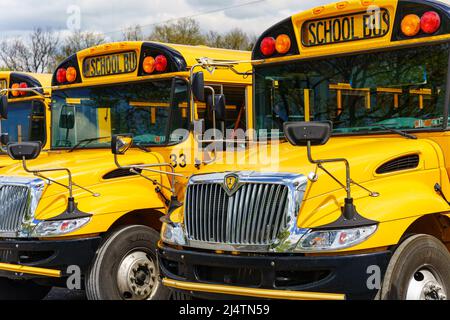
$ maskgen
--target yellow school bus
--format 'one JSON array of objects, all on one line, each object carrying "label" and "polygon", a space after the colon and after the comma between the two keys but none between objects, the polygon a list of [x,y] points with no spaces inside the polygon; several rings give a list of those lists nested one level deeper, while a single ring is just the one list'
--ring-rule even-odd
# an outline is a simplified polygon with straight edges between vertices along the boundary
[{"label": "yellow school bus", "polygon": [[[292,16],[263,33],[253,51],[254,91],[254,121],[256,134],[272,140],[267,150],[270,161],[265,164],[246,163],[237,168],[219,164],[208,167],[190,178],[183,208],[174,211],[162,229],[159,258],[165,285],[176,291],[199,297],[249,297],[283,299],[375,299],[445,300],[450,297],[450,194],[449,109],[450,5],[438,1],[368,0],[349,0],[310,9]],[[254,156],[254,149],[246,158]]]},{"label": "yellow school bus", "polygon": [[[50,151],[47,156],[34,160],[40,150],[36,143],[8,144],[8,152],[13,158],[23,161],[0,171],[0,184],[3,188],[11,186],[8,196],[15,200],[2,215],[15,223],[0,225],[0,298],[43,298],[52,286],[85,287],[89,299],[115,299],[138,300],[167,298],[168,290],[161,285],[156,259],[156,249],[162,218],[166,212],[177,206],[176,194],[184,191],[189,176],[202,168],[214,158],[213,151],[206,154],[196,154],[197,145],[202,143],[194,134],[192,123],[201,124],[205,130],[214,125],[232,132],[252,126],[252,116],[247,107],[252,104],[252,81],[250,64],[233,65],[232,61],[251,60],[251,52],[237,51],[149,42],[122,42],[102,45],[84,50],[66,59],[55,71],[52,82]],[[203,81],[199,81],[204,97],[198,100],[191,98],[191,76],[200,79],[201,74]],[[224,109],[220,118],[214,116],[219,106],[210,101],[221,100]],[[215,60],[215,65],[208,64],[204,57]],[[111,153],[111,144],[119,149]],[[227,94],[226,102],[219,99]]]},{"label": "yellow school bus", "polygon": [[6,153],[4,149],[7,142],[41,141],[45,150],[49,149],[50,141],[47,132],[49,132],[50,118],[50,109],[49,105],[51,90],[50,88],[52,75],[48,74],[35,74],[19,72],[2,71],[0,74],[0,93],[6,100],[1,104],[5,114],[1,116],[0,129],[0,133],[2,137],[3,150],[0,151],[0,167],[4,167],[15,163]]}]

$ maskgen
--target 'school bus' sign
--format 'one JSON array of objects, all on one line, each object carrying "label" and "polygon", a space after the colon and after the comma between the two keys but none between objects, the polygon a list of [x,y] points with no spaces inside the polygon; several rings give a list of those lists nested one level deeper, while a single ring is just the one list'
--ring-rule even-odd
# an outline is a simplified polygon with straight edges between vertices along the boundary
[{"label": "'school bus' sign", "polygon": [[83,72],[84,76],[88,78],[122,74],[131,73],[135,71],[138,65],[136,52],[132,51],[131,52],[127,52],[115,54],[99,56],[87,58],[84,60],[83,67]]},{"label": "'school bus' sign", "polygon": [[351,41],[371,39],[385,36],[389,32],[390,26],[390,14],[388,10],[384,9],[380,9],[372,12],[361,12],[359,13],[322,19],[312,20],[305,22],[302,28],[302,39],[303,45],[308,47],[326,45]]}]

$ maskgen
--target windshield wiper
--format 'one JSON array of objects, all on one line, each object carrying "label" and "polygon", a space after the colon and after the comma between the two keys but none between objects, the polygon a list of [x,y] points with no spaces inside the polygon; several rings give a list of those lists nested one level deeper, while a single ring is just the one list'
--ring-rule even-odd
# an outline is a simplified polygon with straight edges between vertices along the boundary
[{"label": "windshield wiper", "polygon": [[80,141],[73,147],[68,151],[71,152],[72,152],[79,148],[79,147],[83,145],[86,146],[93,142],[105,139],[110,139],[110,137],[98,137],[96,138],[84,139]]},{"label": "windshield wiper", "polygon": [[391,128],[384,126],[378,126],[384,130],[397,134],[408,139],[416,140],[419,138],[416,136],[403,131]]}]

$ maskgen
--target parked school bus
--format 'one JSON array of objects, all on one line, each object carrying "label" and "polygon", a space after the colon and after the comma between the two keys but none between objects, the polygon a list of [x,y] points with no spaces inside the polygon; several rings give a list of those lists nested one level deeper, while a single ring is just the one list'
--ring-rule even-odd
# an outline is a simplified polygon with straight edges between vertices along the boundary
[{"label": "parked school bus", "polygon": [[254,49],[254,120],[257,134],[269,130],[269,137],[276,141],[269,149],[279,149],[269,166],[243,164],[239,169],[225,165],[211,165],[190,179],[183,207],[173,212],[168,223],[163,226],[158,254],[165,285],[176,291],[203,298],[246,297],[285,299],[375,299],[447,300],[450,293],[450,201],[449,105],[450,7],[442,2],[428,1],[356,1],[352,0],[326,5],[296,14],[264,32]]},{"label": "parked school bus", "polygon": [[49,132],[50,118],[50,109],[49,105],[51,89],[51,74],[37,74],[18,72],[2,71],[0,74],[0,96],[5,100],[1,101],[0,129],[0,133],[2,149],[0,152],[0,167],[4,167],[15,163],[6,153],[6,143],[11,142],[41,141],[45,150],[49,149],[50,141],[46,134]]},{"label": "parked school bus", "polygon": [[[251,59],[251,52],[246,52],[147,42],[126,42],[107,44],[81,51],[65,60],[54,73],[51,112],[51,149],[45,159],[34,160],[41,150],[38,143],[8,144],[8,154],[20,162],[0,171],[0,185],[10,192],[5,196],[12,201],[1,214],[0,237],[0,298],[43,298],[53,286],[66,286],[68,277],[72,275],[70,286],[76,287],[78,274],[82,276],[88,299],[115,299],[138,300],[167,298],[168,290],[161,285],[155,252],[161,224],[160,220],[166,212],[178,205],[176,194],[185,188],[188,176],[197,171],[209,161],[206,155],[194,155],[197,143],[191,124],[192,120],[203,120],[206,127],[215,125],[233,130],[251,125],[251,116],[247,117],[247,105],[251,105],[251,92],[252,78],[245,75],[251,68],[251,64],[225,67],[227,61]],[[206,72],[201,80],[195,72],[197,81],[206,83],[205,103],[190,101],[190,87],[191,75],[204,56],[221,62],[213,74]],[[215,117],[212,102],[212,88],[223,108],[221,118]],[[220,99],[222,93],[228,94],[226,103]]]}]

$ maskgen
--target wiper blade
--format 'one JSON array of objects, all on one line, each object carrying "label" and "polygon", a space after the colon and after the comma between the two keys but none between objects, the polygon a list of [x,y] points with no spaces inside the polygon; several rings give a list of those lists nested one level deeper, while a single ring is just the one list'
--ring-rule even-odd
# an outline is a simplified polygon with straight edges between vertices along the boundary
[{"label": "wiper blade", "polygon": [[86,146],[93,142],[105,139],[109,139],[111,137],[98,137],[96,138],[84,139],[80,141],[73,147],[69,150],[69,152],[73,152],[74,151],[83,145]]},{"label": "wiper blade", "polygon": [[408,139],[416,140],[419,138],[416,136],[403,131],[391,128],[384,126],[380,126],[382,129],[399,135]]}]

